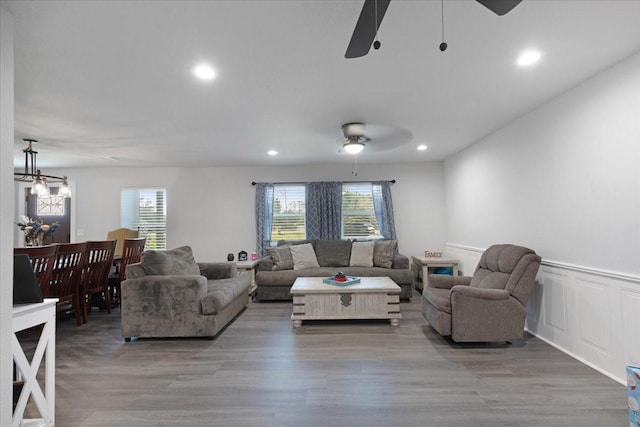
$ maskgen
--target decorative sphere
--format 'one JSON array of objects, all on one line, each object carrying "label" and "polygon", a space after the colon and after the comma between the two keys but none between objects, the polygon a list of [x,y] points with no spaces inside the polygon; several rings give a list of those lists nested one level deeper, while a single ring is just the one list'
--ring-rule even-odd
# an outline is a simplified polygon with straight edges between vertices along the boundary
[{"label": "decorative sphere", "polygon": [[440,51],[444,52],[447,48],[448,47],[447,43],[443,42],[442,42],[439,47]]},{"label": "decorative sphere", "polygon": [[375,41],[374,41],[373,45],[374,49],[378,50],[380,48],[381,44],[381,42],[377,40]]},{"label": "decorative sphere", "polygon": [[229,261],[233,261],[234,259],[234,255],[233,253],[229,253],[227,256],[227,260]]}]

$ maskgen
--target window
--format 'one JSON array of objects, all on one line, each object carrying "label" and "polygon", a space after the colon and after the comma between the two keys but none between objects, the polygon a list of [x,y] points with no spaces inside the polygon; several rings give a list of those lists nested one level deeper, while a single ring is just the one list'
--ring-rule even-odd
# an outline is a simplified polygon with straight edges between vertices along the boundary
[{"label": "window", "polygon": [[257,248],[261,255],[268,246],[275,246],[279,240],[324,239],[346,239],[363,238],[368,239],[385,238],[396,239],[390,188],[392,181],[348,183],[329,181],[289,184],[256,183],[256,212]]},{"label": "window", "polygon": [[166,249],[166,190],[163,188],[134,188],[134,189],[121,189],[121,227],[139,230],[139,236],[147,238],[145,246],[146,249]]},{"label": "window", "polygon": [[274,185],[273,192],[273,218],[271,232],[271,241],[273,245],[279,240],[294,240],[305,239],[306,235],[305,226],[305,187],[303,183],[299,185]]},{"label": "window", "polygon": [[342,238],[382,238],[379,228],[374,208],[373,197],[373,191],[371,183],[349,183],[342,186]]}]

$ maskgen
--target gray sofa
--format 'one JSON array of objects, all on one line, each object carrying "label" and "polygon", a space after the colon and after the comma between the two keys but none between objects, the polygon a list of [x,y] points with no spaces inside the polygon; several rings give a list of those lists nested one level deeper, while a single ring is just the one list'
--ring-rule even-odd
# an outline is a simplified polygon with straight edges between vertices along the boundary
[{"label": "gray sofa", "polygon": [[238,275],[235,263],[195,263],[190,246],[184,246],[176,249],[165,251],[143,251],[140,263],[131,264],[126,267],[126,278],[121,285],[122,299],[121,304],[122,334],[127,342],[133,337],[213,337],[244,309],[249,301],[248,292],[252,278],[248,272]]},{"label": "gray sofa", "polygon": [[540,266],[541,258],[532,250],[524,247],[506,244],[490,246],[482,255],[473,277],[456,277],[444,275],[430,274],[428,284],[423,290],[422,313],[434,329],[443,336],[450,336],[455,342],[483,342],[506,341],[522,338],[526,312],[526,305],[534,286],[536,274]]},{"label": "gray sofa", "polygon": [[[358,262],[352,262],[352,247],[354,243],[359,249],[362,242],[353,242],[349,240],[307,240],[303,241],[278,241],[278,248],[267,248],[268,255],[260,260],[256,276],[257,294],[256,298],[260,301],[271,300],[292,300],[290,290],[297,277],[332,277],[338,272],[343,272],[346,276],[363,277],[390,277],[401,289],[400,299],[410,299],[412,295],[412,277],[408,257],[397,252],[397,242],[393,240],[383,240],[370,242],[374,247],[373,257],[370,267],[365,259]],[[287,248],[310,243],[316,256],[318,267],[299,268],[287,259],[281,259],[283,254],[287,257]]]}]

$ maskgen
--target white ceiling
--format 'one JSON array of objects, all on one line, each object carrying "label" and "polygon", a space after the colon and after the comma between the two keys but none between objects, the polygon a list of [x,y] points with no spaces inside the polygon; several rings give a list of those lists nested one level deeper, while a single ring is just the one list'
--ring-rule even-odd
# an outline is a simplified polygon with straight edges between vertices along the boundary
[{"label": "white ceiling", "polygon": [[[372,140],[358,157],[361,163],[440,161],[606,68],[640,50],[640,0],[525,1],[501,18],[474,1],[445,1],[446,53],[438,50],[441,37],[440,1],[392,1],[379,31],[382,48],[356,60],[343,57],[362,6],[363,1],[64,1],[1,1],[15,19],[15,167],[23,167],[22,138],[37,138],[40,167],[105,166],[179,166],[183,167],[350,162],[352,157],[339,151],[343,122],[363,121]],[[543,52],[542,62],[528,70],[513,65],[520,50],[533,47]],[[217,80],[207,83],[194,79],[189,71],[198,61],[209,61],[219,72]],[[417,144],[428,144],[428,151],[417,152]],[[281,155],[269,158],[267,150],[276,149]]]}]

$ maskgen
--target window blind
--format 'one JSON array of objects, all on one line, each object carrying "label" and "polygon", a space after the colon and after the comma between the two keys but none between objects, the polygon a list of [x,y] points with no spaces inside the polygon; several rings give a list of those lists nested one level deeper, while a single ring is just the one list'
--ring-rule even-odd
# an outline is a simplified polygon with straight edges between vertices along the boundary
[{"label": "window blind", "polygon": [[166,249],[166,190],[163,188],[132,188],[132,189],[121,189],[121,227],[139,230],[139,236],[147,238],[145,246],[146,249]]},{"label": "window blind", "polygon": [[305,212],[305,187],[302,183],[301,185],[274,185],[273,198],[273,219],[271,233],[271,241],[274,243],[280,240],[294,240],[305,239],[306,235]]},{"label": "window blind", "polygon": [[378,225],[374,209],[372,185],[369,183],[349,183],[342,186],[342,234],[343,238],[382,238]]}]

